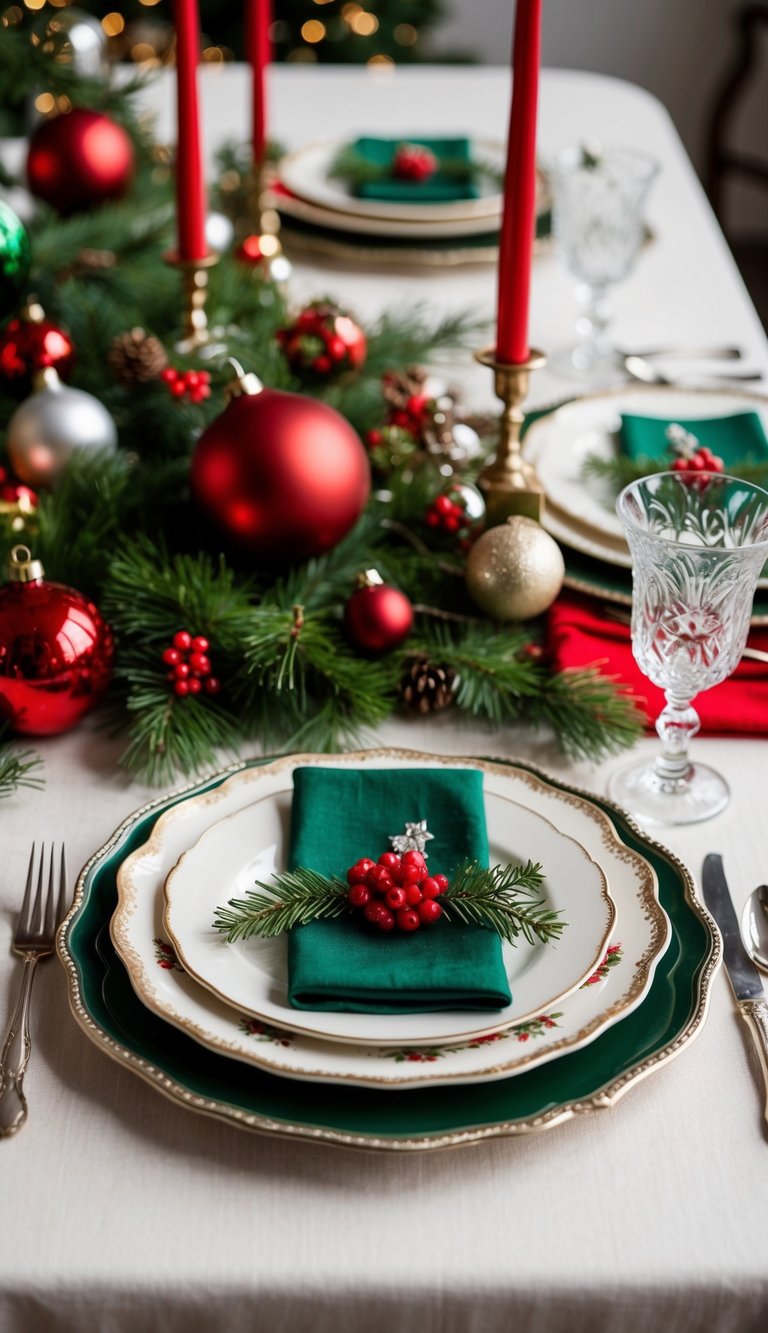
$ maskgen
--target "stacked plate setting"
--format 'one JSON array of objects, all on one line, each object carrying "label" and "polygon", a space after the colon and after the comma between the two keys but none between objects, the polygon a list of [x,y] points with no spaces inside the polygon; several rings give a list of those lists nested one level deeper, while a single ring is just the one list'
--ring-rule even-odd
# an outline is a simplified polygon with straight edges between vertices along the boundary
[{"label": "stacked plate setting", "polygon": [[[330,174],[337,155],[346,145],[341,141],[310,144],[281,159],[273,201],[283,219],[284,233],[291,246],[342,259],[440,266],[495,262],[503,201],[497,185],[488,177],[481,181],[479,197],[442,203],[397,203],[358,198]],[[473,143],[474,156],[498,170],[503,170],[504,146],[494,140]],[[537,233],[550,234],[550,198],[545,178],[540,173]]]},{"label": "stacked plate setting", "polygon": [[[578,397],[534,421],[526,431],[524,448],[526,459],[535,467],[546,498],[543,524],[562,547],[566,563],[566,585],[612,602],[631,605],[631,556],[615,509],[616,495],[606,481],[584,475],[584,463],[591,455],[606,463],[616,457],[618,432],[622,414],[633,414],[669,421],[725,416],[751,409],[759,414],[768,433],[768,403],[765,396],[738,390],[637,386],[616,389]],[[768,576],[760,579],[753,607],[752,624],[768,624]]]},{"label": "stacked plate setting", "polygon": [[[432,1148],[547,1127],[578,1112],[609,1105],[633,1082],[680,1050],[702,1025],[719,946],[709,918],[693,898],[691,878],[675,858],[642,835],[621,812],[521,765],[382,750],[337,756],[300,755],[246,763],[144,807],[122,825],[80,874],[73,909],[60,931],[58,948],[69,974],[71,1003],[77,1019],[99,1047],[185,1105],[261,1131],[375,1148]],[[404,768],[426,764],[482,770],[492,862],[542,861],[547,904],[562,911],[568,925],[559,944],[504,946],[513,1004],[497,1014],[455,1013],[381,1015],[298,1011],[288,1006],[285,938],[227,944],[212,928],[214,908],[284,865],[294,767],[305,765]]]}]

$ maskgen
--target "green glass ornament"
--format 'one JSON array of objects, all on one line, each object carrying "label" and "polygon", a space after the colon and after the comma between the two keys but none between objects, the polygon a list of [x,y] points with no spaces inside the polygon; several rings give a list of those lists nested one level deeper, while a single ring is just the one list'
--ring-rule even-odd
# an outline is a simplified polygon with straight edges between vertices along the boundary
[{"label": "green glass ornament", "polygon": [[23,295],[29,272],[31,255],[29,237],[24,225],[8,204],[0,199],[0,319],[4,319],[15,312]]}]

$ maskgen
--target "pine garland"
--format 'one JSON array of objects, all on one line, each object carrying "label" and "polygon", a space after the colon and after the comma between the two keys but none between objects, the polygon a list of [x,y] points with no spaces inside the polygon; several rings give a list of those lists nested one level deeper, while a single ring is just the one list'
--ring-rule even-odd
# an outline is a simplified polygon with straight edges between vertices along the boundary
[{"label": "pine garland", "polygon": [[[212,397],[198,404],[172,399],[161,380],[126,385],[108,366],[113,339],[138,326],[161,342],[177,369],[193,368],[195,361],[172,351],[179,320],[179,275],[162,261],[173,242],[173,202],[168,162],[130,112],[130,97],[118,88],[97,100],[48,55],[48,79],[36,68],[37,85],[65,90],[75,103],[105,106],[134,136],[137,159],[136,183],[122,202],[62,219],[41,205],[31,226],[34,262],[29,287],[39,295],[48,316],[70,330],[79,354],[72,383],[96,395],[115,417],[121,448],[112,458],[75,456],[55,492],[44,493],[22,536],[44,563],[47,578],[75,586],[97,602],[115,633],[117,663],[111,697],[114,717],[129,733],[123,762],[133,771],[157,783],[207,767],[225,750],[256,737],[263,748],[332,750],[360,744],[401,703],[400,684],[414,656],[438,660],[453,673],[455,707],[498,726],[522,721],[553,727],[569,754],[599,757],[632,742],[642,723],[632,701],[596,671],[555,673],[523,652],[539,632],[533,625],[498,626],[480,618],[464,587],[464,552],[422,523],[425,509],[446,486],[439,462],[417,451],[385,476],[357,525],[334,550],[276,577],[230,549],[202,523],[188,487],[189,460],[200,432],[221,412],[228,367],[212,361]],[[435,323],[420,308],[384,316],[366,331],[369,352],[363,370],[312,390],[344,414],[362,436],[383,421],[382,374],[426,361],[438,351],[478,345],[482,331],[474,314],[453,314]],[[208,312],[211,324],[224,330],[227,349],[267,384],[299,393],[306,388],[289,367],[275,335],[290,317],[282,292],[228,255],[211,271]],[[378,660],[362,659],[342,634],[342,611],[359,571],[373,567],[404,591],[417,608],[414,630],[404,647]],[[161,653],[181,628],[206,637],[221,689],[216,696],[175,697]],[[0,378],[0,463],[6,425],[18,403]],[[21,538],[8,519],[0,518],[0,559]],[[455,478],[473,480],[482,457]],[[11,77],[0,55],[0,94]],[[20,35],[8,29],[3,38],[17,52]]]},{"label": "pine garland", "polygon": [[[543,878],[541,865],[530,861],[522,865],[484,868],[476,861],[463,863],[439,901],[446,919],[490,928],[508,943],[515,944],[520,936],[530,943],[557,940],[565,926],[558,913],[545,907],[539,894]],[[347,884],[339,878],[324,876],[310,869],[300,868],[275,875],[271,884],[257,882],[256,889],[247,891],[244,898],[229,900],[227,907],[216,907],[213,925],[230,942],[253,937],[272,938],[298,926],[322,919],[333,919],[352,914]]]},{"label": "pine garland", "polygon": [[[621,455],[606,459],[592,453],[586,456],[582,465],[581,474],[585,480],[599,480],[607,482],[617,495],[626,486],[645,477],[667,470],[679,455],[670,452],[667,456],[650,458],[646,456],[631,458]],[[744,458],[728,465],[728,474],[761,486],[768,482],[768,461]]]}]

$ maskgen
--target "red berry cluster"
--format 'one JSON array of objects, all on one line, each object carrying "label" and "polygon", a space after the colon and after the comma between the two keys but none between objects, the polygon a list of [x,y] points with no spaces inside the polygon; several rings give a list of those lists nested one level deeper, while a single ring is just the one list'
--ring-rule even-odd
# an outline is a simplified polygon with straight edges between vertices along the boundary
[{"label": "red berry cluster", "polygon": [[410,143],[402,143],[397,146],[392,165],[392,175],[398,179],[418,183],[427,180],[435,174],[439,165],[437,157],[429,148],[423,145]]},{"label": "red berry cluster", "polygon": [[168,366],[161,373],[161,378],[167,386],[171,396],[180,399],[186,398],[190,402],[198,404],[211,396],[210,384],[211,377],[209,372],[204,370],[192,370],[182,371]]},{"label": "red berry cluster", "polygon": [[204,636],[192,636],[187,630],[181,630],[175,634],[171,645],[163,650],[162,661],[169,669],[167,679],[173,683],[174,693],[180,697],[199,694],[203,691],[209,695],[217,695],[220,689],[220,681],[211,674],[211,663],[208,656],[209,642]]},{"label": "red berry cluster", "polygon": [[707,472],[724,473],[724,462],[719,456],[715,456],[708,447],[700,446],[690,457],[678,457],[671,465],[671,470],[676,472],[692,474],[692,479],[696,480],[696,474]]},{"label": "red berry cluster", "polygon": [[349,315],[327,302],[315,302],[306,307],[290,325],[278,330],[277,339],[292,369],[326,376],[346,369],[357,369],[364,364],[367,352],[367,343],[364,333]]},{"label": "red berry cluster", "polygon": [[464,505],[458,501],[451,498],[450,493],[438,495],[425,511],[424,520],[429,527],[450,534],[456,534],[467,525],[467,518]]},{"label": "red berry cluster", "polygon": [[399,855],[393,852],[384,852],[376,862],[368,858],[361,858],[347,871],[348,899],[354,908],[361,909],[366,920],[384,932],[395,929],[411,933],[424,925],[432,925],[442,914],[442,908],[437,899],[449,887],[446,875],[429,873],[424,855],[415,849]]},{"label": "red berry cluster", "polygon": [[34,490],[13,478],[4,467],[0,465],[0,504],[17,507],[21,513],[28,513],[38,507],[38,495]]}]

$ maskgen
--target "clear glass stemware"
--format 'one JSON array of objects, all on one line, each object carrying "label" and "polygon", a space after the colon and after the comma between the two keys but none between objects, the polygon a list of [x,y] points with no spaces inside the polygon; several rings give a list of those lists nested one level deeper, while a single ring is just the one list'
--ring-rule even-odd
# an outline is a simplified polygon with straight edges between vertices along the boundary
[{"label": "clear glass stemware", "polygon": [[603,385],[627,379],[622,361],[606,330],[613,314],[606,295],[609,288],[629,275],[645,237],[644,208],[647,193],[658,170],[656,162],[646,154],[626,149],[571,148],[562,152],[555,161],[552,177],[554,208],[554,233],[559,254],[571,275],[577,279],[576,296],[583,306],[576,325],[580,342],[553,357],[550,367],[557,372]]},{"label": "clear glass stemware", "polygon": [[707,818],[724,809],[730,795],[727,783],[717,771],[689,759],[689,743],[701,725],[691,700],[730,675],[740,660],[746,641],[755,586],[768,556],[768,492],[750,483],[716,473],[665,472],[630,484],[618,498],[617,507],[633,560],[632,648],[641,671],[666,693],[666,705],[655,726],[663,748],[654,762],[637,762],[614,775],[610,790],[615,799],[647,822],[683,825]]}]

